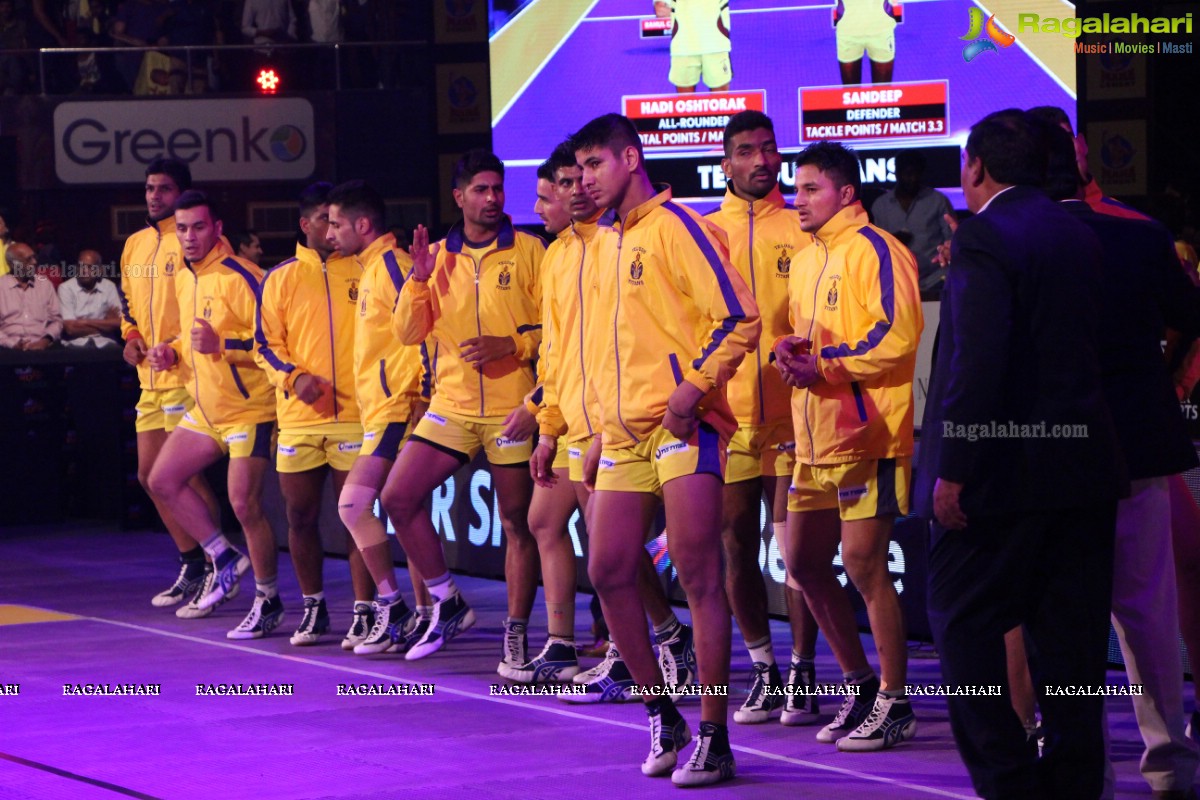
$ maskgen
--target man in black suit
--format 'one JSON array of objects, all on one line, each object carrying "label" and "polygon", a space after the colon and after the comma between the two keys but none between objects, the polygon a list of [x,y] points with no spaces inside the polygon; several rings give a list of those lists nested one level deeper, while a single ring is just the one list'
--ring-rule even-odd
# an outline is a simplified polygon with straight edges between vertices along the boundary
[{"label": "man in black suit", "polygon": [[1200,749],[1185,735],[1182,676],[1178,646],[1179,630],[1168,477],[1196,466],[1197,458],[1183,421],[1160,345],[1167,325],[1192,336],[1200,335],[1200,292],[1178,267],[1171,235],[1160,224],[1099,214],[1086,202],[1070,134],[1055,124],[1047,127],[1049,153],[1046,191],[1063,209],[1093,230],[1103,247],[1101,362],[1103,386],[1131,481],[1131,495],[1118,503],[1113,583],[1112,614],[1130,683],[1143,686],[1143,694],[1131,698],[1145,748],[1140,769],[1156,798],[1188,798],[1200,761]]},{"label": "man in black suit", "polygon": [[985,798],[1099,798],[1104,770],[1103,697],[1060,693],[1062,689],[1104,684],[1115,511],[1125,478],[1101,385],[1099,359],[1101,252],[1094,234],[1051,201],[1039,189],[1045,173],[1045,144],[1039,128],[1023,111],[1011,110],[991,114],[971,128],[961,175],[965,201],[975,216],[960,225],[952,241],[951,262],[942,302],[938,351],[923,425],[915,496],[919,515],[935,519],[930,539],[929,614],[947,685],[998,686],[1007,684],[1004,633],[1024,623],[1032,641],[1046,738],[1042,759],[1010,706],[1007,690],[999,697],[950,697],[951,728],[978,795]]}]

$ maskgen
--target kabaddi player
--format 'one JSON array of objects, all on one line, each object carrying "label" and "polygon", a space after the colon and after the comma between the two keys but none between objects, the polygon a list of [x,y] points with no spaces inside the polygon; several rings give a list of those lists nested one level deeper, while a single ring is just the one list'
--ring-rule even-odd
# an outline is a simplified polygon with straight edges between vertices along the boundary
[{"label": "kabaddi player", "polygon": [[[727,689],[730,654],[730,614],[721,574],[720,528],[725,449],[736,424],[722,390],[742,360],[756,346],[761,328],[753,296],[729,263],[725,236],[717,227],[672,200],[669,188],[657,193],[646,172],[639,136],[629,119],[611,113],[591,121],[572,137],[585,186],[599,205],[616,211],[621,229],[599,234],[594,284],[595,310],[587,326],[585,362],[601,410],[601,435],[590,445],[583,477],[596,487],[592,498],[589,573],[620,651],[637,683],[644,688],[652,742],[641,771],[650,777],[670,774],[677,786],[705,785],[733,778],[735,767],[727,731]],[[692,735],[663,684],[650,647],[637,586],[645,536],[661,498],[665,502],[669,549],[692,610],[699,682],[713,691],[702,696],[699,739],[686,765],[676,768],[679,752]]]},{"label": "kabaddi player", "polygon": [[541,338],[541,290],[539,273],[546,244],[537,237],[515,230],[504,211],[504,164],[493,154],[477,149],[466,154],[454,166],[453,195],[464,215],[443,241],[428,247],[428,231],[419,226],[413,237],[413,270],[400,295],[393,319],[393,331],[405,344],[419,344],[429,338],[435,385],[431,405],[414,430],[387,481],[381,497],[411,563],[416,565],[435,601],[428,629],[405,653],[408,661],[425,657],[474,623],[476,617],[459,593],[447,569],[442,547],[424,505],[429,494],[482,449],[486,452],[507,547],[505,563],[509,617],[506,621],[501,666],[516,667],[528,662],[526,630],[537,589],[538,553],[526,519],[533,491],[528,466],[535,427],[523,399],[534,387],[533,363]]},{"label": "kabaddi player", "polygon": [[654,4],[657,17],[672,17],[669,79],[679,93],[694,93],[701,80],[712,91],[727,91],[732,78],[729,0],[659,0]]},{"label": "kabaddi player", "polygon": [[842,83],[846,85],[862,84],[862,60],[865,53],[871,63],[871,83],[890,83],[893,77],[895,54],[895,29],[897,22],[890,0],[838,0],[834,10],[834,18],[837,53]]}]

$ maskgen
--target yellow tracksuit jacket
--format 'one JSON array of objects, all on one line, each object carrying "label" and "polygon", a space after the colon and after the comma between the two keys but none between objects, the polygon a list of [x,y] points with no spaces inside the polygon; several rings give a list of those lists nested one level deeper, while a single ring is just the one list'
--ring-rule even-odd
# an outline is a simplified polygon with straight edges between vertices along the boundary
[{"label": "yellow tracksuit jacket", "polygon": [[[180,334],[180,320],[173,280],[178,270],[182,270],[184,261],[180,244],[176,236],[173,215],[151,223],[127,238],[120,260],[122,312],[121,331],[123,339],[142,338],[148,348],[173,339]],[[137,368],[141,388],[149,390],[165,390],[184,386],[182,372],[174,370],[155,373],[144,360]]]},{"label": "yellow tracksuit jacket", "polygon": [[[295,257],[285,260],[267,272],[262,281],[255,337],[257,362],[275,387],[275,399],[280,430],[286,430],[336,422],[358,422],[359,412],[355,389],[354,341],[360,282],[363,271],[356,259],[335,253],[325,262],[316,250],[297,244]],[[303,373],[330,380],[333,391],[311,406],[294,395],[294,381]]]},{"label": "yellow tracksuit jacket", "polygon": [[794,391],[791,397],[797,459],[815,465],[908,456],[913,452],[913,380],[917,349],[923,326],[916,262],[910,251],[889,233],[868,223],[868,214],[857,201],[837,213],[813,236],[813,245],[801,251],[793,263],[789,285],[790,309],[796,335],[810,339],[822,379],[810,387]]},{"label": "yellow tracksuit jacket", "polygon": [[719,209],[706,216],[725,231],[729,241],[731,263],[749,287],[759,309],[762,331],[758,346],[745,359],[727,386],[728,402],[739,425],[770,425],[790,420],[791,391],[771,361],[771,347],[776,338],[793,332],[789,318],[788,287],[791,268],[797,253],[811,243],[812,237],[801,230],[798,216],[776,187],[768,196],[750,203],[728,191]]},{"label": "yellow tracksuit jacket", "polygon": [[364,427],[394,422],[407,422],[411,417],[413,404],[423,396],[428,399],[428,378],[424,375],[423,344],[407,345],[397,340],[392,331],[393,317],[397,310],[397,303],[412,267],[411,259],[396,243],[394,235],[386,233],[370,244],[357,258],[363,269],[358,301],[358,313],[355,324],[354,359],[357,395]]},{"label": "yellow tracksuit jacket", "polygon": [[595,257],[594,239],[600,226],[611,228],[614,215],[610,212],[584,222],[576,222],[560,233],[547,250],[542,271],[543,297],[542,301],[543,327],[542,355],[539,360],[539,371],[542,382],[542,405],[537,413],[541,435],[567,435],[569,442],[580,441],[599,431],[599,410],[594,406],[594,393],[589,404],[584,353],[585,316],[591,305],[584,298],[590,294]]},{"label": "yellow tracksuit jacket", "polygon": [[[182,319],[186,322],[184,329],[172,344],[178,358],[176,363],[195,402],[192,412],[197,421],[211,428],[265,422],[275,418],[274,392],[266,374],[255,362],[254,343],[258,293],[263,274],[257,265],[234,256],[225,244],[219,243],[197,263],[183,261],[175,285],[176,296]],[[190,332],[195,318],[205,319],[218,334],[220,351],[209,355],[193,352]]]},{"label": "yellow tracksuit jacket", "polygon": [[[433,273],[427,282],[408,281],[402,289],[393,322],[394,334],[405,344],[419,344],[426,339],[433,377],[433,397],[430,410],[476,417],[503,417],[519,406],[535,384],[533,363],[538,352],[542,332],[540,271],[546,245],[540,238],[514,229],[506,215],[494,243],[478,262],[465,252],[462,222],[456,223],[440,246]],[[479,371],[461,358],[460,342],[485,335],[512,337],[517,349],[513,355],[488,363]]]},{"label": "yellow tracksuit jacket", "polygon": [[630,212],[618,229],[600,229],[596,237],[597,260],[594,275],[594,311],[589,312],[586,341],[585,366],[601,410],[604,448],[619,449],[634,446],[660,426],[669,396],[684,379],[707,393],[700,406],[701,416],[727,438],[737,428],[723,391],[744,357],[756,347],[761,329],[754,297],[728,261],[728,248],[724,232],[691,210],[672,201],[669,187]]}]

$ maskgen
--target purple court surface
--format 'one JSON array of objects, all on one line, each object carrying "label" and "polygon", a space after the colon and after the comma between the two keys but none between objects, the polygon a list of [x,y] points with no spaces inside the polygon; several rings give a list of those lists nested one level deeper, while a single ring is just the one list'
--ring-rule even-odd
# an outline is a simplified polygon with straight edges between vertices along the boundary
[{"label": "purple court surface", "polygon": [[[335,632],[317,647],[295,648],[286,641],[299,619],[298,591],[284,553],[280,587],[289,611],[282,628],[264,640],[241,643],[224,638],[250,605],[247,590],[207,619],[186,621],[148,601],[174,577],[172,547],[164,534],[119,532],[102,526],[0,529],[0,800],[136,798],[389,798],[639,798],[676,796],[669,781],[643,778],[637,768],[648,747],[644,717],[636,705],[568,706],[551,697],[493,697],[505,599],[504,584],[465,576],[459,584],[479,615],[479,624],[441,652],[413,664],[396,656],[356,657],[337,646],[349,622],[350,590],[346,563],[332,558],[326,563],[326,586]],[[784,728],[777,723],[731,727],[739,774],[737,781],[708,791],[720,798],[966,798],[974,796],[951,739],[944,701],[926,697],[915,702],[920,728],[914,741],[882,754],[844,754],[813,740],[814,728]],[[1136,770],[1141,748],[1128,700],[1114,699],[1109,704],[1118,799],[1149,795]],[[433,684],[432,696],[339,697],[338,684],[393,684]],[[291,696],[197,697],[197,684],[291,684]],[[160,696],[64,696],[64,684],[160,684]],[[740,704],[749,662],[741,646],[735,648],[732,705]],[[909,683],[937,683],[937,660],[912,658]],[[822,640],[818,658],[818,680],[837,678],[835,662]],[[777,652],[786,654],[789,641],[784,624],[772,623]],[[538,605],[530,640],[540,645],[545,615]],[[578,628],[586,627],[588,597],[580,596]],[[699,704],[681,705],[695,730]],[[1111,672],[1109,683],[1124,684],[1124,674]],[[836,708],[832,697],[823,706],[827,719]]]}]

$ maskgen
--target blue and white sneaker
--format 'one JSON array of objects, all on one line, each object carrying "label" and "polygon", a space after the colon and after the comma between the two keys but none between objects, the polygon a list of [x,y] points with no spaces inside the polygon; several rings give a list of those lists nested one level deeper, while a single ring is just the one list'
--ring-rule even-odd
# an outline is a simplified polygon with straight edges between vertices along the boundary
[{"label": "blue and white sneaker", "polygon": [[455,591],[451,596],[434,604],[428,626],[423,636],[415,642],[405,655],[406,660],[419,660],[439,650],[449,641],[475,624],[476,617],[459,592]]},{"label": "blue and white sneaker", "polygon": [[[681,623],[675,631],[658,640],[658,661],[666,687],[685,687],[695,684],[697,674],[696,657],[694,648],[693,631],[691,626]],[[672,700],[678,700],[681,694],[672,692]]]},{"label": "blue and white sneaker", "polygon": [[827,743],[836,742],[858,728],[872,711],[880,686],[879,678],[875,676],[858,685],[858,695],[847,694],[833,721],[817,732],[815,738],[818,742]]},{"label": "blue and white sneaker", "polygon": [[330,628],[330,621],[325,600],[318,600],[312,597],[305,597],[304,601],[302,621],[290,639],[290,643],[294,646],[307,646],[316,644],[322,635],[328,632]]},{"label": "blue and white sneaker", "polygon": [[730,780],[735,776],[736,766],[729,742],[727,728],[708,722],[702,722],[695,749],[685,765],[674,770],[672,774],[672,783],[677,786],[684,787],[706,786]]},{"label": "blue and white sneaker", "polygon": [[375,601],[373,605],[374,623],[364,641],[353,646],[353,652],[358,655],[369,655],[392,651],[397,642],[403,641],[405,632],[415,625],[416,615],[407,605],[402,598],[398,598],[392,603],[388,604]]},{"label": "blue and white sneaker", "polygon": [[157,607],[167,607],[176,605],[192,597],[200,587],[204,580],[205,575],[202,567],[199,573],[194,575],[190,574],[194,568],[191,564],[184,562],[177,577],[171,587],[156,595],[152,599],[152,606]]},{"label": "blue and white sneaker", "polygon": [[175,614],[179,619],[196,619],[206,617],[213,613],[216,607],[235,598],[240,592],[240,583],[236,583],[230,591],[216,603],[201,607],[201,600],[211,594],[215,585],[216,575],[211,564],[206,564],[202,580],[189,602],[176,609]]},{"label": "blue and white sneaker", "polygon": [[781,676],[777,665],[755,662],[752,668],[751,683],[746,700],[734,714],[734,721],[740,724],[758,724],[781,716],[785,698]]},{"label": "blue and white sneaker", "polygon": [[911,704],[907,698],[893,698],[877,695],[872,709],[866,718],[856,729],[837,741],[838,750],[845,752],[862,752],[889,749],[913,737],[917,728],[916,718],[912,710]]},{"label": "blue and white sneaker", "polygon": [[359,645],[365,642],[375,623],[375,602],[355,601],[353,608],[353,615],[351,627],[341,642],[341,649],[352,651]]},{"label": "blue and white sneaker", "polygon": [[794,661],[790,665],[788,683],[784,705],[780,719],[783,726],[801,726],[815,724],[819,718],[819,701],[814,691],[816,687],[815,666]]},{"label": "blue and white sneaker", "polygon": [[504,677],[508,677],[507,672],[519,669],[528,662],[528,647],[527,624],[505,620],[504,625],[504,634],[502,648],[502,658],[497,668],[497,673]]},{"label": "blue and white sneaker", "polygon": [[[567,693],[559,694],[559,699],[570,704],[590,704],[614,702],[629,702],[636,699],[632,692],[634,680],[615,645],[611,645],[602,663],[588,672],[577,674],[573,680],[576,685],[583,685],[587,687],[585,692],[580,694]],[[590,677],[578,681],[578,679],[590,673]]]},{"label": "blue and white sneaker", "polygon": [[431,612],[415,612],[416,614],[401,636],[392,647],[386,651],[390,653],[405,653],[424,637],[429,627],[432,616]]},{"label": "blue and white sneaker", "polygon": [[242,575],[249,570],[251,563],[248,557],[235,549],[229,548],[220,557],[217,563],[214,563],[214,576],[211,589],[196,602],[201,610],[215,606],[231,595],[239,583]]},{"label": "blue and white sneaker", "polygon": [[284,610],[282,602],[278,595],[269,599],[262,592],[256,592],[254,603],[244,620],[235,628],[226,634],[228,639],[239,640],[244,640],[261,638],[267,635],[279,625],[284,615]]},{"label": "blue and white sneaker", "polygon": [[672,773],[678,762],[678,756],[683,747],[691,741],[692,736],[686,720],[671,707],[675,716],[674,720],[664,720],[664,715],[647,709],[650,725],[651,749],[641,765],[641,772],[648,777],[663,777]]},{"label": "blue and white sneaker", "polygon": [[533,659],[514,668],[502,663],[499,670],[500,674],[507,679],[521,683],[539,683],[564,682],[573,679],[579,672],[578,659],[574,644],[552,636],[547,641],[541,653]]}]

